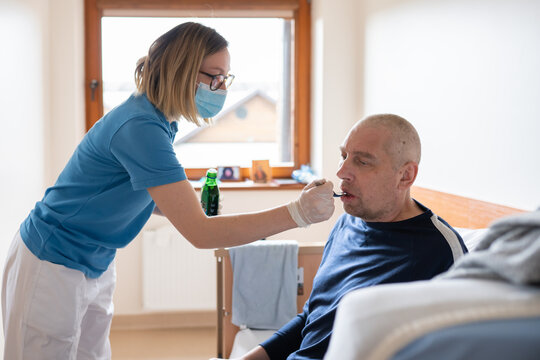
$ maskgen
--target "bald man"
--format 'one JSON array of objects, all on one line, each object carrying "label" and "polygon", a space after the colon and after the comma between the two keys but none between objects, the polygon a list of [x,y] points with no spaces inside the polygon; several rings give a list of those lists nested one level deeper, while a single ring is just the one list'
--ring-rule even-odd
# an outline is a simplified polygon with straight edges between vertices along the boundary
[{"label": "bald man", "polygon": [[367,117],[359,122],[351,129],[341,147],[341,161],[337,175],[341,179],[342,201],[346,214],[342,215],[334,227],[326,244],[322,260],[313,284],[313,290],[301,313],[280,329],[270,338],[244,356],[242,360],[255,359],[322,359],[328,347],[337,306],[341,298],[352,290],[379,284],[416,281],[429,279],[446,270],[467,250],[459,234],[443,220],[410,196],[410,189],[417,175],[421,154],[420,139],[415,129],[407,120],[393,114],[381,114]]}]

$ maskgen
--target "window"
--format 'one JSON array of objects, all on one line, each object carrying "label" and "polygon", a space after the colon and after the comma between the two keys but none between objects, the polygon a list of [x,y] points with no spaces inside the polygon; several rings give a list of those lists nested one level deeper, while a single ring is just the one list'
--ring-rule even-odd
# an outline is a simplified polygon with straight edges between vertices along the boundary
[{"label": "window", "polygon": [[273,178],[289,177],[293,169],[309,162],[309,136],[310,42],[309,5],[307,0],[244,1],[240,0],[210,1],[203,4],[194,0],[131,0],[85,0],[86,55],[86,103],[87,129],[105,113],[128,97],[135,89],[133,75],[136,59],[145,55],[151,42],[163,33],[181,22],[195,21],[217,29],[230,43],[231,71],[236,77],[228,95],[224,109],[215,117],[213,126],[198,128],[181,121],[174,148],[190,179],[199,179],[208,167],[241,165],[241,177],[248,177],[252,160],[270,159]]}]

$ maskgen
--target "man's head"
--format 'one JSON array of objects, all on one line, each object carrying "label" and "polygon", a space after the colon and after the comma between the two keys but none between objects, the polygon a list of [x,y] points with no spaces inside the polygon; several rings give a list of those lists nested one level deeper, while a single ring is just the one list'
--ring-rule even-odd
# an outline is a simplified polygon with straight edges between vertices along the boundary
[{"label": "man's head", "polygon": [[341,188],[347,194],[341,198],[346,212],[354,216],[360,217],[367,221],[387,222],[399,219],[410,200],[410,189],[416,177],[421,154],[420,139],[414,127],[406,120],[396,115],[390,114],[380,114],[366,117],[353,126],[341,147],[341,154],[342,158],[337,175],[342,181]]}]

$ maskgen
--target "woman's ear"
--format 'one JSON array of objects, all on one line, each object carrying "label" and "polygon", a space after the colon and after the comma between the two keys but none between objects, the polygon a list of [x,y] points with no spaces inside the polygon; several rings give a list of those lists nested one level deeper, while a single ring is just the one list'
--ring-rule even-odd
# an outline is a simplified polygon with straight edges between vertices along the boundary
[{"label": "woman's ear", "polygon": [[406,189],[410,188],[413,184],[416,178],[418,171],[418,164],[412,161],[409,161],[402,166],[400,173],[401,173],[401,177],[399,183],[399,188],[402,189]]}]

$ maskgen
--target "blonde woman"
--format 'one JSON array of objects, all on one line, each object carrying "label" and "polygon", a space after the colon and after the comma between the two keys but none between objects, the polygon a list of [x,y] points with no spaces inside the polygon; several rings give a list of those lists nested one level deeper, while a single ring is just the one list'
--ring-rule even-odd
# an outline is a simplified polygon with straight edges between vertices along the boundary
[{"label": "blonde woman", "polygon": [[297,200],[282,206],[254,213],[209,217],[204,214],[195,191],[187,180],[184,169],[178,161],[172,145],[179,120],[200,124],[208,121],[220,111],[233,76],[229,74],[230,59],[226,40],[214,30],[196,23],[184,23],[168,31],[153,43],[147,56],[139,60],[135,72],[137,92],[98,121],[85,136],[54,185],[49,189],[21,225],[10,248],[3,279],[2,301],[5,341],[4,359],[109,359],[111,355],[108,337],[113,311],[112,297],[115,285],[114,257],[117,249],[130,244],[154,211],[166,216],[181,234],[197,248],[210,248],[241,245],[292,228],[326,220],[330,217],[334,209],[331,183],[324,181],[306,186]]}]

